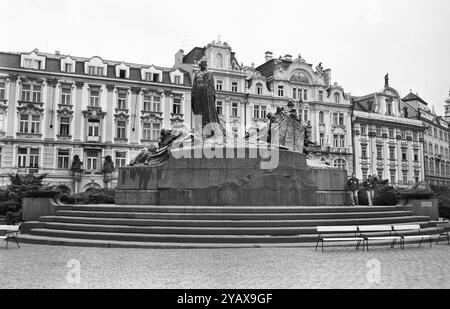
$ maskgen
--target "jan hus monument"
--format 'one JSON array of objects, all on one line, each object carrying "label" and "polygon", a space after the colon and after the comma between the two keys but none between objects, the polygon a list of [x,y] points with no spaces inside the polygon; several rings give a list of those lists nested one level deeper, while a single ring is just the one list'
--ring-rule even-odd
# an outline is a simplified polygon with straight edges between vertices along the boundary
[{"label": "jan hus monument", "polygon": [[297,116],[297,112],[290,103],[286,108],[278,107],[276,113],[268,115],[269,121],[265,131],[250,132],[242,139],[229,136],[216,111],[215,100],[214,75],[207,70],[207,61],[202,59],[199,63],[200,70],[195,73],[192,91],[192,108],[194,115],[194,128],[190,129],[183,126],[174,127],[171,131],[163,130],[157,147],[143,149],[140,153],[128,166],[120,168],[115,203],[125,205],[142,205],[259,206],[347,205],[351,199],[345,187],[347,176],[346,171],[310,162],[303,152],[305,133],[305,127]]}]

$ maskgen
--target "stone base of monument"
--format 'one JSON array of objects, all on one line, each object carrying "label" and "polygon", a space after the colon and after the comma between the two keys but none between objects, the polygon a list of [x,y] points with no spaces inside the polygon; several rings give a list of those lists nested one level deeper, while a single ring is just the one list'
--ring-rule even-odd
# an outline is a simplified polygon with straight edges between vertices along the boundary
[{"label": "stone base of monument", "polygon": [[342,170],[327,168],[313,168],[307,165],[305,154],[290,151],[280,150],[270,156],[263,155],[256,149],[246,148],[244,149],[223,149],[222,158],[207,158],[203,155],[199,157],[192,148],[188,155],[185,150],[184,158],[179,158],[181,153],[172,153],[168,161],[163,165],[158,167],[140,166],[128,166],[120,169],[116,194],[116,204],[123,205],[159,205],[224,206],[306,206],[350,205],[350,193],[346,191],[347,172]]}]

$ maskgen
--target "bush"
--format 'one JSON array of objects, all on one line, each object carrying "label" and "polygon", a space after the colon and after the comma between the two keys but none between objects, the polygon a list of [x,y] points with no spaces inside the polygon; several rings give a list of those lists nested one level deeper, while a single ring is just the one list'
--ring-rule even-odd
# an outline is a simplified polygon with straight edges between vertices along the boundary
[{"label": "bush", "polygon": [[115,189],[93,189],[88,191],[68,196],[66,195],[61,196],[60,201],[66,204],[115,204]]},{"label": "bush", "polygon": [[[375,189],[374,194],[374,198],[373,205],[395,205],[398,203],[399,199],[395,190],[392,186],[384,185],[378,185]],[[368,205],[367,190],[366,188],[361,188],[358,192],[358,197],[359,205]]]},{"label": "bush", "polygon": [[431,189],[434,193],[433,197],[437,199],[438,201],[439,215],[441,218],[450,219],[450,189],[446,186],[440,186],[430,185]]},{"label": "bush", "polygon": [[43,191],[31,191],[25,192],[24,197],[35,198],[56,198],[61,195],[61,191],[55,190],[45,190]]}]

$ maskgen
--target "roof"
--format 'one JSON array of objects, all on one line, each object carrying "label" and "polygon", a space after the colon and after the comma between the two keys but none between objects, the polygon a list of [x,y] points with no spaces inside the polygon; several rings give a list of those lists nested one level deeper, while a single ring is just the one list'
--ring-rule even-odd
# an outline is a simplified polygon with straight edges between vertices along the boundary
[{"label": "roof", "polygon": [[193,64],[194,62],[198,62],[205,54],[205,48],[195,47],[187,54],[183,57],[183,63]]},{"label": "roof", "polygon": [[[61,71],[61,59],[68,57],[65,55],[59,55],[36,52],[40,56],[46,56],[46,61],[45,70],[35,70],[38,72],[64,73],[66,72]],[[0,67],[4,67],[14,69],[20,69],[21,57],[21,53],[11,52],[0,52]],[[132,64],[127,63],[130,67],[130,73],[129,78],[124,80],[135,81],[142,81],[141,72],[141,68],[148,68],[150,65]],[[85,73],[85,61],[88,61],[92,58],[86,58],[71,56],[70,57],[75,60],[75,74],[80,75],[89,75]],[[110,61],[102,60],[107,64],[106,77],[109,78],[117,78],[116,75],[115,66],[120,64],[123,62],[115,61]],[[174,70],[173,68],[155,67],[163,71],[163,84],[172,84],[170,80],[170,72]],[[184,76],[184,86],[191,86],[191,81],[190,74],[184,70],[180,69]]]},{"label": "roof", "polygon": [[424,101],[424,100],[417,95],[411,92],[409,94],[405,96],[402,100],[405,101],[411,101],[416,100],[421,102],[426,105],[428,105],[428,103]]}]

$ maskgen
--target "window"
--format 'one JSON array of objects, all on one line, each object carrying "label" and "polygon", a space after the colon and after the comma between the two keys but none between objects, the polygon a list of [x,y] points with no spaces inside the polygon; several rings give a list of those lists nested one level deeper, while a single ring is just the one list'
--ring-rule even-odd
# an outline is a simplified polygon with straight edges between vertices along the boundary
[{"label": "window", "polygon": [[40,69],[41,67],[41,60],[29,59],[25,59],[24,62],[24,66],[25,68],[36,69]]},{"label": "window", "polygon": [[117,121],[116,133],[116,137],[121,139],[125,139],[126,137],[126,121]]},{"label": "window", "polygon": [[27,148],[18,148],[18,166],[19,168],[23,168],[26,167],[27,158],[28,150]]},{"label": "window", "polygon": [[367,133],[367,126],[365,125],[361,125],[361,135],[366,135]]},{"label": "window", "polygon": [[389,154],[390,160],[395,160],[395,147],[389,147]]},{"label": "window", "polygon": [[120,69],[119,72],[119,78],[126,78],[126,70]]},{"label": "window", "polygon": [[64,71],[66,72],[70,72],[68,73],[72,72],[72,64],[70,63],[66,63],[64,66]]},{"label": "window", "polygon": [[234,117],[238,117],[238,103],[232,103],[232,108],[231,113],[232,111],[231,116]]},{"label": "window", "polygon": [[253,108],[254,113],[253,117],[258,119],[259,117],[260,119],[260,106],[258,105],[254,105],[254,110]]},{"label": "window", "polygon": [[377,137],[381,137],[381,127],[378,127],[377,125],[376,129],[376,133]]},{"label": "window", "polygon": [[339,125],[342,126],[344,125],[344,115],[343,113],[339,113]]},{"label": "window", "polygon": [[325,135],[324,133],[320,133],[320,141],[319,139],[320,143],[320,146],[324,146],[325,144]]},{"label": "window", "polygon": [[391,170],[390,173],[390,183],[391,185],[396,183],[396,172],[395,170]]},{"label": "window", "polygon": [[303,100],[306,101],[308,100],[308,90],[307,89],[303,89]]},{"label": "window", "polygon": [[63,87],[61,91],[61,104],[64,105],[71,105],[71,88],[65,87]]},{"label": "window", "polygon": [[430,173],[434,173],[434,163],[433,159],[428,160],[430,161]]},{"label": "window", "polygon": [[20,133],[24,133],[39,134],[40,132],[40,116],[38,115],[33,115],[27,114],[29,115],[20,115],[19,131]]},{"label": "window", "polygon": [[143,140],[152,140],[151,135],[151,123],[149,122],[144,122],[143,125],[143,132],[142,136]]},{"label": "window", "polygon": [[402,148],[402,161],[407,161],[407,150],[406,148]]},{"label": "window", "polygon": [[334,93],[334,102],[336,103],[340,103],[340,97],[339,93],[335,92],[337,93]]},{"label": "window", "polygon": [[157,141],[159,138],[160,137],[161,125],[160,123],[146,122],[143,125],[143,139],[146,140],[153,141]]},{"label": "window", "polygon": [[57,168],[60,169],[68,169],[69,167],[69,150],[64,149],[60,149],[58,150],[57,159]]},{"label": "window", "polygon": [[157,95],[144,95],[144,103],[143,110],[145,111],[160,112],[161,110],[161,97]]},{"label": "window", "polygon": [[345,135],[339,135],[339,147],[344,148],[345,146]]},{"label": "window", "polygon": [[439,137],[442,141],[443,139],[443,132],[441,131],[439,131]]},{"label": "window", "polygon": [[175,82],[173,83],[177,84],[181,84],[181,76],[177,75],[174,76],[174,80]]},{"label": "window", "polygon": [[38,168],[39,164],[39,149],[35,148],[30,148],[29,151],[29,167],[36,168]]},{"label": "window", "polygon": [[100,94],[100,90],[97,88],[90,90],[90,106],[94,107],[98,107],[99,106]]},{"label": "window", "polygon": [[389,138],[394,138],[394,134],[395,135],[394,129],[390,128],[389,129]]},{"label": "window", "polygon": [[383,156],[383,155],[382,151],[383,147],[382,145],[377,145],[377,159],[382,160]]},{"label": "window", "polygon": [[419,173],[420,172],[416,172],[415,171],[414,176],[415,183],[419,183],[419,178],[420,180]]},{"label": "window", "polygon": [[118,92],[117,109],[126,109],[127,107],[127,92],[125,91],[120,91]]},{"label": "window", "polygon": [[266,106],[261,106],[261,119],[265,119],[266,117]]},{"label": "window", "polygon": [[283,97],[284,95],[284,86],[280,85],[279,87],[278,85],[278,95],[279,97]]},{"label": "window", "polygon": [[405,130],[401,130],[401,137],[402,139],[406,139],[406,134]]},{"label": "window", "polygon": [[152,123],[152,140],[158,140],[160,136],[161,126],[161,124],[159,123]]},{"label": "window", "polygon": [[387,105],[387,115],[392,115],[392,102],[388,102]]},{"label": "window", "polygon": [[433,154],[433,144],[431,143],[429,143],[429,153],[432,154]]},{"label": "window", "polygon": [[181,97],[174,97],[173,100],[173,113],[175,114],[179,114],[183,113],[181,111]]},{"label": "window", "polygon": [[5,98],[5,82],[1,81],[0,82],[0,100],[4,100]]},{"label": "window", "polygon": [[256,83],[256,94],[261,95],[262,95],[263,91],[263,87],[262,84],[258,83],[257,85]]},{"label": "window", "polygon": [[322,102],[323,100],[323,92],[321,89],[319,92],[319,101]]},{"label": "window", "polygon": [[337,148],[338,146],[339,148],[339,135],[335,134],[334,136],[333,134],[333,147]]},{"label": "window", "polygon": [[333,113],[332,115],[333,119],[332,121],[333,125],[338,125],[338,113]]},{"label": "window", "polygon": [[[292,95],[293,99],[297,99],[297,88],[292,88]],[[301,95],[299,92],[299,97],[301,97]],[[300,92],[300,89],[299,90]]]},{"label": "window", "polygon": [[413,141],[418,141],[418,133],[417,132],[413,132]]},{"label": "window", "polygon": [[367,145],[361,145],[361,157],[363,158],[367,158]]},{"label": "window", "polygon": [[346,170],[346,161],[342,159],[336,159],[334,162],[334,167],[338,168],[342,170]]},{"label": "window", "polygon": [[159,79],[159,73],[153,73],[152,76],[152,81],[155,82],[159,82],[160,77]]},{"label": "window", "polygon": [[223,102],[221,101],[217,101],[216,104],[216,108],[218,115],[222,115],[223,113]]},{"label": "window", "polygon": [[384,170],[382,169],[377,169],[377,174],[379,179],[383,179],[383,174]]},{"label": "window", "polygon": [[403,171],[402,173],[403,179],[403,183],[406,184],[408,183],[408,176],[406,171]]},{"label": "window", "polygon": [[100,76],[104,75],[104,69],[103,67],[89,66],[88,69],[89,75],[93,75]]},{"label": "window", "polygon": [[98,137],[99,135],[99,120],[89,120],[88,123],[88,136],[93,137]]},{"label": "window", "polygon": [[368,170],[366,169],[362,169],[362,174],[363,180],[367,180],[367,178]]},{"label": "window", "polygon": [[437,130],[438,129],[434,128],[434,137],[437,138],[438,133],[437,135]]},{"label": "window", "polygon": [[414,162],[419,162],[419,154],[417,149],[414,149]]},{"label": "window", "polygon": [[218,68],[223,68],[224,63],[223,61],[223,57],[220,53],[216,55],[216,64]]},{"label": "window", "polygon": [[21,97],[22,101],[31,102],[41,102],[41,86],[37,85],[31,85],[24,84],[22,87]]},{"label": "window", "polygon": [[98,165],[99,160],[99,156],[100,152],[97,150],[87,150],[86,153],[86,170],[91,171],[95,171],[99,169],[99,163]]},{"label": "window", "polygon": [[116,168],[123,167],[126,165],[126,152],[115,152],[115,166],[118,167]]},{"label": "window", "polygon": [[435,153],[433,154],[438,155],[439,155],[439,148],[437,144],[435,146]]},{"label": "window", "polygon": [[324,113],[325,112],[321,111],[319,113],[319,124],[324,124]]},{"label": "window", "polygon": [[217,80],[216,83],[216,90],[221,91],[223,88],[223,81],[221,80]]},{"label": "window", "polygon": [[148,72],[146,72],[145,75],[145,80],[150,82],[153,81],[152,77],[152,73]]},{"label": "window", "polygon": [[68,136],[70,135],[70,117],[60,117],[60,120],[59,135]]},{"label": "window", "polygon": [[236,82],[232,82],[232,90],[231,88],[232,92],[237,92],[238,90],[238,83]]}]

